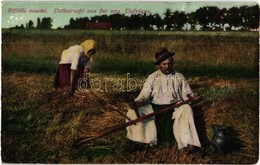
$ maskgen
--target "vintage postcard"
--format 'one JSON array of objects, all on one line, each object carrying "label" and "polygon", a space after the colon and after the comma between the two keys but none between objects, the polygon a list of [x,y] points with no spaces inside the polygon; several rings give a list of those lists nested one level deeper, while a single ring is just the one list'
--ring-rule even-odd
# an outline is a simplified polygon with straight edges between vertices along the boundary
[{"label": "vintage postcard", "polygon": [[259,7],[258,2],[240,1],[221,2],[203,1],[64,1],[10,1],[2,0],[2,29],[1,62],[2,66],[1,79],[2,84],[1,111],[1,163],[80,164],[141,164],[257,164],[259,157]]}]

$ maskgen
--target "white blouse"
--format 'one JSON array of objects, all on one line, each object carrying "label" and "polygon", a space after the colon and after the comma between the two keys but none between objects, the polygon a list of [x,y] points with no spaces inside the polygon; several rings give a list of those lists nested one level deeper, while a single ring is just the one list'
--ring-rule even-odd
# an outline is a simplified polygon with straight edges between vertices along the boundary
[{"label": "white blouse", "polygon": [[149,103],[150,102],[154,104],[161,105],[168,105],[179,101],[183,101],[188,99],[187,94],[190,94],[190,96],[193,96],[193,94],[188,83],[184,77],[181,73],[175,72],[172,73],[167,75],[163,74],[160,70],[158,70],[149,75],[145,82],[143,87],[139,95],[135,100],[136,101],[140,101],[145,103]]},{"label": "white blouse", "polygon": [[78,45],[74,45],[63,51],[61,57],[61,62],[60,60],[59,64],[71,64],[71,69],[76,70],[77,70],[78,62],[80,56],[83,51],[82,47]]}]

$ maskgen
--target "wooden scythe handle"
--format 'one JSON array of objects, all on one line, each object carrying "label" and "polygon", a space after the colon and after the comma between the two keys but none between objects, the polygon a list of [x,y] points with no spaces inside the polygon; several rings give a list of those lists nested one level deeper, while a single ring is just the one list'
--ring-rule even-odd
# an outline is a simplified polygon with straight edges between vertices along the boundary
[{"label": "wooden scythe handle", "polygon": [[171,106],[166,108],[159,111],[154,112],[140,117],[134,120],[129,120],[131,121],[122,124],[114,125],[116,126],[109,127],[104,130],[90,136],[87,136],[79,138],[74,141],[73,146],[76,147],[81,144],[83,144],[87,142],[97,138],[108,134],[113,132],[121,130],[127,127],[128,126],[133,125],[139,122],[141,122],[149,118],[166,112],[172,110],[173,112],[174,108],[176,108],[180,106],[185,104],[189,104],[193,103],[195,104],[200,102],[201,100],[202,102],[202,98],[199,96],[192,97],[188,96],[188,100],[181,102],[175,104]]}]

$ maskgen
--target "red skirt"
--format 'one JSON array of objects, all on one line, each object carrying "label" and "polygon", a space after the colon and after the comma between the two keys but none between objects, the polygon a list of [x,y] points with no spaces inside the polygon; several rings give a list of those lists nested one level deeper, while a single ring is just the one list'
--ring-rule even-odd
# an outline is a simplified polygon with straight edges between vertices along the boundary
[{"label": "red skirt", "polygon": [[[54,83],[54,88],[63,88],[72,86],[70,84],[70,80],[71,68],[70,70],[71,64],[59,64],[57,72],[55,76]],[[83,77],[84,70],[84,66],[79,68],[75,71],[76,85],[77,88],[78,84],[79,79]]]}]

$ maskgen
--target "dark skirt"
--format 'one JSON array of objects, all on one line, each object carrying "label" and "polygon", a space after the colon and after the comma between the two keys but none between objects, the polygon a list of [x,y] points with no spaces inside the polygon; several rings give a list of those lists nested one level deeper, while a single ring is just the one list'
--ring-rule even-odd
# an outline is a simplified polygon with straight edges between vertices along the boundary
[{"label": "dark skirt", "polygon": [[[169,111],[155,116],[155,121],[157,132],[157,137],[158,143],[162,143],[166,142],[173,143],[175,141],[173,133],[173,121],[172,117],[173,111]],[[158,105],[152,104],[153,110],[156,112],[173,105]]]},{"label": "dark skirt", "polygon": [[[70,80],[71,68],[70,70],[71,64],[59,64],[58,69],[55,76],[54,83],[54,88],[64,88],[72,86],[70,84]],[[78,82],[83,76],[84,70],[84,66],[79,68],[75,71],[76,84],[76,88],[78,86]]]}]

